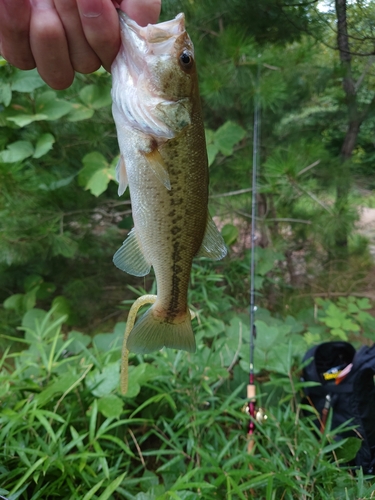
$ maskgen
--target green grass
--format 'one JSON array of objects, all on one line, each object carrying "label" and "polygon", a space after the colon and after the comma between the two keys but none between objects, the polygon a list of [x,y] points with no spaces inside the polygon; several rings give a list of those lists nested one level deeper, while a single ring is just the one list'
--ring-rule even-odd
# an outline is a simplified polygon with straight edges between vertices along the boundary
[{"label": "green grass", "polygon": [[[25,349],[5,352],[1,360],[0,391],[0,494],[9,500],[59,498],[77,500],[101,499],[157,500],[182,499],[294,499],[371,498],[372,487],[360,472],[355,476],[339,464],[345,459],[345,448],[329,432],[320,440],[310,419],[301,417],[298,401],[301,388],[296,367],[304,344],[287,345],[283,361],[269,381],[258,388],[259,403],[267,407],[268,422],[256,429],[254,454],[247,454],[248,415],[243,410],[247,372],[246,322],[236,319],[229,325],[216,323],[216,333],[202,324],[197,333],[198,350],[194,355],[167,350],[152,355],[131,357],[129,393],[124,397],[118,393],[121,344],[125,324],[120,322],[112,333],[97,334],[94,338],[72,331],[66,339],[60,331],[65,317],[32,308],[23,319]],[[257,367],[263,367],[282,346],[272,346],[270,335],[276,334],[285,345],[284,335],[294,335],[281,320],[263,314],[263,341],[259,339]]]}]

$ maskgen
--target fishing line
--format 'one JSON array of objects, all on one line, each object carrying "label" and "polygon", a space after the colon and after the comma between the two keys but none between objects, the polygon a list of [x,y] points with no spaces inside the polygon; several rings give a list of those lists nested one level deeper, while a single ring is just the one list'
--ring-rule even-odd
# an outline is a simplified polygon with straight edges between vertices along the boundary
[{"label": "fishing line", "polygon": [[250,334],[249,357],[250,361],[249,366],[249,383],[247,387],[248,409],[250,417],[248,432],[249,441],[248,444],[248,451],[251,452],[254,445],[253,435],[255,430],[255,420],[256,412],[255,408],[256,402],[256,394],[254,368],[254,356],[256,332],[255,319],[256,306],[255,303],[255,252],[256,230],[257,187],[257,177],[259,150],[260,122],[260,102],[259,93],[260,65],[258,64],[255,86],[254,103],[253,143],[252,168],[252,197],[251,220],[251,253],[250,276]]}]

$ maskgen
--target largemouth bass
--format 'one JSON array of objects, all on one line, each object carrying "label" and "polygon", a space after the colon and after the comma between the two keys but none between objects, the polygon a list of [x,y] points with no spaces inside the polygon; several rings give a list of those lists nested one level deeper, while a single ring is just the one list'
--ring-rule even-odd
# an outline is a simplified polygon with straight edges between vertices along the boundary
[{"label": "largemouth bass", "polygon": [[114,256],[114,264],[122,270],[136,276],[145,276],[153,265],[157,284],[157,300],[137,321],[128,338],[127,349],[137,353],[147,353],[166,347],[195,352],[195,341],[187,301],[188,288],[193,257],[203,256],[218,260],[225,256],[226,248],[222,237],[208,213],[208,164],[193,45],[185,29],[184,15],[180,14],[172,20],[143,28],[120,12],[122,46],[111,68],[113,81],[112,91],[113,115],[116,125],[121,156],[117,168],[117,179],[119,183],[119,195],[123,194],[129,184],[134,225],[123,245]]}]

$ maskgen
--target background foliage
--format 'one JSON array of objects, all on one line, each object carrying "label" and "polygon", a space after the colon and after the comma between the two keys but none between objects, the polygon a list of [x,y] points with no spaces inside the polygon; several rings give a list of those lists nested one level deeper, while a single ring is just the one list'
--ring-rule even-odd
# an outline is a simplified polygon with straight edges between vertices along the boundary
[{"label": "background foliage", "polygon": [[[69,90],[54,92],[46,86],[35,70],[21,72],[0,59],[0,345],[2,351],[0,402],[0,494],[11,500],[47,498],[160,500],[165,499],[280,499],[372,498],[371,479],[350,472],[342,465],[351,458],[349,443],[336,442],[330,429],[319,439],[309,418],[300,418],[300,365],[303,354],[312,344],[331,339],[349,340],[358,346],[375,340],[375,320],[373,314],[373,262],[368,239],[355,229],[361,207],[373,208],[374,114],[373,2],[353,2],[347,5],[347,25],[351,50],[350,73],[356,92],[351,102],[343,85],[349,70],[343,64],[337,40],[337,2],[321,9],[320,3],[228,0],[187,1],[163,0],[163,20],[184,11],[197,54],[211,178],[210,208],[229,247],[228,258],[218,263],[198,259],[193,266],[189,302],[198,315],[195,327],[198,349],[195,355],[171,351],[130,357],[130,388],[126,397],[119,396],[119,366],[127,309],[137,295],[156,291],[152,275],[141,281],[117,271],[111,258],[133,224],[128,193],[118,199],[114,171],[119,151],[110,108],[110,75],[101,70],[89,76],[78,75]],[[254,455],[246,454],[247,415],[242,412],[249,361],[248,325],[252,131],[254,100],[257,95],[262,108],[256,263],[257,331],[255,358],[259,403],[267,408],[268,424],[258,427]],[[342,157],[354,103],[361,120],[350,157]]]}]

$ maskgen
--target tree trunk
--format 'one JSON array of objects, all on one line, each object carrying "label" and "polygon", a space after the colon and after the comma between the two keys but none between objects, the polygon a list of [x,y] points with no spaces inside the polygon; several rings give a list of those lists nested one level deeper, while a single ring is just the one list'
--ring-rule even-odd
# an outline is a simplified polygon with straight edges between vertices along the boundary
[{"label": "tree trunk", "polygon": [[348,114],[348,124],[346,134],[340,152],[340,167],[338,173],[338,177],[336,195],[336,211],[338,220],[337,229],[335,236],[335,244],[338,258],[345,258],[347,254],[348,238],[348,226],[344,221],[348,207],[351,184],[350,175],[350,162],[357,140],[363,118],[359,112],[354,78],[353,78],[351,62],[352,58],[350,50],[347,22],[347,0],[335,0],[336,13],[337,19],[337,41],[341,66],[343,73],[343,79],[342,83],[345,94]]}]

